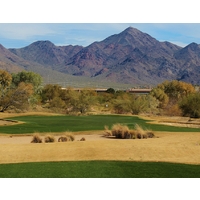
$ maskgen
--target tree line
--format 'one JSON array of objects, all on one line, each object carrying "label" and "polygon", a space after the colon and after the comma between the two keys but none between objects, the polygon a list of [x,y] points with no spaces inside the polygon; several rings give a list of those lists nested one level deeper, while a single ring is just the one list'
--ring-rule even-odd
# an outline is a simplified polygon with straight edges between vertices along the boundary
[{"label": "tree line", "polygon": [[70,87],[63,89],[60,85],[52,84],[48,84],[42,87],[42,78],[38,73],[24,71],[17,73],[13,73],[11,74],[4,70],[0,70],[0,112],[10,111],[15,112],[22,112],[40,106],[51,111],[69,114],[83,114],[94,111],[97,112],[106,112],[121,114],[131,114],[135,115],[143,113],[162,115],[173,115],[186,116],[198,118],[200,117],[200,94],[192,84],[175,80],[169,81],[165,81],[153,88],[149,94],[143,95],[130,94],[124,91],[116,91],[112,88],[108,88],[106,92],[98,93],[94,90],[86,88],[81,90],[76,90]]}]

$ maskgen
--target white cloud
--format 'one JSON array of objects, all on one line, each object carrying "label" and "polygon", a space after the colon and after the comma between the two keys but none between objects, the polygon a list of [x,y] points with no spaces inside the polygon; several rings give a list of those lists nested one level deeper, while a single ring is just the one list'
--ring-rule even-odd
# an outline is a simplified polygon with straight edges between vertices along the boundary
[{"label": "white cloud", "polygon": [[130,26],[134,27],[150,35],[160,41],[169,41],[182,47],[187,45],[192,42],[200,43],[200,24],[162,23],[64,23],[66,24],[60,23],[0,23],[0,43],[5,44],[5,47],[7,47],[9,40],[13,42],[10,42],[9,47],[14,48],[16,47],[11,45],[19,44],[17,47],[24,45],[28,45],[33,42],[39,40],[49,40],[57,45],[70,45],[68,44],[87,46],[95,41],[101,41],[113,34],[117,34],[125,29]]},{"label": "white cloud", "polygon": [[9,39],[26,40],[36,36],[42,36],[50,34],[55,34],[55,31],[50,28],[50,26],[43,24],[19,23],[2,23],[4,24],[0,24],[0,35],[5,38]]}]

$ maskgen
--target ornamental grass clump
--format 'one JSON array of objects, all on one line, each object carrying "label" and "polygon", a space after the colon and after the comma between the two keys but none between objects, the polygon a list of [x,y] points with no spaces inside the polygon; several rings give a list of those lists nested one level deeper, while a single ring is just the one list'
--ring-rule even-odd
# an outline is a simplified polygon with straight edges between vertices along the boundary
[{"label": "ornamental grass clump", "polygon": [[58,142],[67,142],[68,140],[67,136],[62,136],[58,138]]},{"label": "ornamental grass clump", "polygon": [[62,136],[58,138],[58,142],[62,142],[73,141],[75,140],[75,136],[74,135],[70,133],[67,133]]},{"label": "ornamental grass clump", "polygon": [[104,126],[104,130],[105,132],[104,137],[107,137],[112,136],[112,132],[113,131],[109,130],[108,126]]},{"label": "ornamental grass clump", "polygon": [[55,142],[55,140],[54,136],[50,135],[46,135],[48,136],[45,136],[45,143],[51,143]]},{"label": "ornamental grass clump", "polygon": [[117,123],[112,126],[111,130],[109,130],[107,126],[103,127],[105,128],[105,137],[114,136],[117,138],[124,139],[143,139],[152,138],[154,137],[154,133],[153,132],[149,130],[145,130],[140,126],[137,123],[134,130],[130,130],[128,127],[128,126]]},{"label": "ornamental grass clump", "polygon": [[129,128],[127,126],[120,124],[114,124],[112,127],[111,134],[112,132],[112,136],[115,136],[117,138],[126,139],[130,139],[131,137]]},{"label": "ornamental grass clump", "polygon": [[32,139],[31,143],[42,143],[42,139],[39,134],[34,134]]},{"label": "ornamental grass clump", "polygon": [[71,134],[67,135],[66,135],[69,139],[69,141],[74,141],[75,140],[75,136]]},{"label": "ornamental grass clump", "polygon": [[130,133],[129,131],[131,138],[132,139],[136,139],[136,134],[135,130],[130,130]]},{"label": "ornamental grass clump", "polygon": [[154,133],[152,131],[148,130],[147,129],[146,134],[148,138],[152,138],[155,137]]},{"label": "ornamental grass clump", "polygon": [[79,140],[81,141],[85,141],[87,140],[83,137]]},{"label": "ornamental grass clump", "polygon": [[136,133],[136,137],[139,139],[143,139],[152,138],[156,136],[154,134],[153,131],[149,130],[145,130],[140,126],[137,124],[135,125]]}]

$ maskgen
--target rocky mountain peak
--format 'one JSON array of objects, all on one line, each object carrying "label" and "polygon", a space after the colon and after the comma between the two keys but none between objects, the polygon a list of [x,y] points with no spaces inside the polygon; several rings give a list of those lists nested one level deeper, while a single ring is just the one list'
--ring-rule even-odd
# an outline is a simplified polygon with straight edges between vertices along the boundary
[{"label": "rocky mountain peak", "polygon": [[[198,78],[200,75],[200,45],[193,43],[183,48],[169,42],[160,42],[148,34],[132,27],[129,27],[120,33],[112,35],[99,42],[95,42],[85,47],[68,45],[70,46],[57,46],[48,40],[35,42],[26,47],[18,49],[9,49],[13,54],[10,58],[17,64],[17,57],[23,59],[27,62],[33,62],[54,70],[67,74],[86,77],[103,81],[109,80],[110,81],[120,83],[157,84],[165,80],[179,79],[183,81],[192,82],[196,84],[200,84],[200,79]],[[15,53],[15,60],[12,58]]]}]

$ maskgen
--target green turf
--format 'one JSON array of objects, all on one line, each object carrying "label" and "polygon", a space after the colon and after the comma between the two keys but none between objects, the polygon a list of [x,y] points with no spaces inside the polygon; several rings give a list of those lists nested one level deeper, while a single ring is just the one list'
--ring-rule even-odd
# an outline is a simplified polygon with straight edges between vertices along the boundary
[{"label": "green turf", "polygon": [[134,124],[138,124],[145,129],[150,129],[154,131],[159,131],[182,132],[200,132],[200,128],[188,128],[168,126],[162,125],[148,124],[146,120],[141,119],[136,116],[109,115],[100,115],[78,116],[74,116],[65,115],[61,116],[24,116],[11,118],[9,119],[22,121],[26,123],[16,125],[8,126],[0,126],[0,133],[17,134],[21,134],[39,132],[59,132],[70,131],[74,132],[78,131],[95,130],[103,130],[105,125],[109,126],[111,128],[112,125],[116,123],[121,123],[129,126],[129,128],[134,128]]},{"label": "green turf", "polygon": [[72,161],[70,162],[46,162],[30,163],[8,164],[0,164],[0,178],[200,178],[200,165],[178,164],[173,163],[155,162],[136,162],[114,161]]}]

